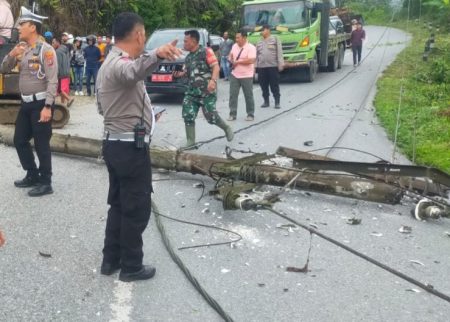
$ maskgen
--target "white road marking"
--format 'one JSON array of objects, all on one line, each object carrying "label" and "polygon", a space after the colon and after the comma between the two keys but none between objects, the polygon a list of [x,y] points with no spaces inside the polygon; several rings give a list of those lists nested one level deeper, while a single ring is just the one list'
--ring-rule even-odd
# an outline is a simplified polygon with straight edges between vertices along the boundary
[{"label": "white road marking", "polygon": [[127,322],[131,321],[130,315],[132,310],[131,299],[132,297],[133,283],[128,283],[117,281],[115,281],[115,286],[113,291],[114,297],[114,301],[110,304],[110,308],[112,312],[112,317],[109,322]]}]

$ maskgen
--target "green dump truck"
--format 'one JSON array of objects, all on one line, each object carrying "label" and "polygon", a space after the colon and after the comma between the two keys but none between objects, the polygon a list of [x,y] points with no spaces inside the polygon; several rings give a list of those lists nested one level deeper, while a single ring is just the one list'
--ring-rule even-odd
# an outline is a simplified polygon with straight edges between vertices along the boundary
[{"label": "green dump truck", "polygon": [[256,0],[252,1],[245,1],[242,6],[240,26],[249,33],[248,40],[255,45],[261,38],[262,26],[266,24],[271,25],[272,33],[280,38],[282,45],[285,64],[282,77],[288,77],[292,80],[312,82],[319,70],[333,72],[342,66],[346,48],[346,43],[350,36],[344,29],[344,25],[338,16],[330,16],[331,10],[334,6],[334,1],[324,0],[307,1],[303,0]]}]

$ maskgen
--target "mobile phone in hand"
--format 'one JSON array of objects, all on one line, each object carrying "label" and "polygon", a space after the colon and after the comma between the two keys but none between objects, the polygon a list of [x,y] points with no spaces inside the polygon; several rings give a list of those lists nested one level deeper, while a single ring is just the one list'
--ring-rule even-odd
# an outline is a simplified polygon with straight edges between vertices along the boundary
[{"label": "mobile phone in hand", "polygon": [[153,106],[153,111],[155,115],[159,114],[165,111],[166,109],[164,107],[160,106]]}]

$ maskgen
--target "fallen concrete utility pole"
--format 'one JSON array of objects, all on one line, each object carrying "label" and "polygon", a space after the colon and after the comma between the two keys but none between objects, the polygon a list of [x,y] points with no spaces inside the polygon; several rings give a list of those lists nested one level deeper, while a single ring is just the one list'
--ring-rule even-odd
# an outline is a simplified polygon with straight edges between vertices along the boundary
[{"label": "fallen concrete utility pole", "polygon": [[388,183],[396,184],[400,187],[404,187],[415,191],[425,195],[438,195],[444,197],[447,190],[450,190],[450,175],[444,172],[434,168],[420,166],[391,164],[387,162],[370,163],[341,161],[318,155],[285,147],[279,147],[276,153],[279,155],[291,158],[293,161],[293,167],[301,169],[307,169],[313,171],[335,171],[355,174],[367,178]]},{"label": "fallen concrete utility pole", "polygon": [[[235,160],[230,160],[192,153],[151,148],[152,167],[175,171],[192,173],[243,181],[251,183],[279,186],[289,185],[297,189],[307,190],[344,197],[383,203],[395,204],[399,202],[402,197],[402,190],[387,184],[371,180],[351,177],[343,175],[320,173],[306,173],[297,169],[291,169],[272,165],[258,164],[263,159],[269,159],[267,156],[256,156]],[[101,141],[97,140],[67,135],[53,134],[51,142],[51,151],[73,155],[98,158],[101,154]],[[14,128],[10,127],[0,126],[0,141],[6,144],[12,145]]]}]

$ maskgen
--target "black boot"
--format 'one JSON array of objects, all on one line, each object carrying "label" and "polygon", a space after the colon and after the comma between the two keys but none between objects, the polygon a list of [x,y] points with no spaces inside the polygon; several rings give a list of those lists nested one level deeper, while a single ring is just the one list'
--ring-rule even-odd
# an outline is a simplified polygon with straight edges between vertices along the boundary
[{"label": "black boot", "polygon": [[269,99],[264,99],[264,103],[259,107],[264,108],[266,108],[270,106],[269,101]]},{"label": "black boot", "polygon": [[37,186],[29,191],[28,194],[31,197],[37,197],[42,196],[48,194],[52,194],[53,192],[53,190],[50,184],[47,184],[39,183]]},{"label": "black boot", "polygon": [[275,109],[280,109],[281,108],[280,103],[280,98],[276,98],[278,99],[275,99]]},{"label": "black boot", "polygon": [[156,271],[157,270],[153,267],[148,265],[143,265],[143,267],[139,271],[131,273],[126,273],[121,271],[119,275],[119,280],[123,282],[130,282],[140,280],[146,280],[151,278],[155,275]]},{"label": "black boot", "polygon": [[24,179],[14,181],[14,184],[16,187],[23,188],[31,187],[36,186],[39,184],[39,172],[36,170],[30,170],[32,171],[28,171],[27,174]]}]

